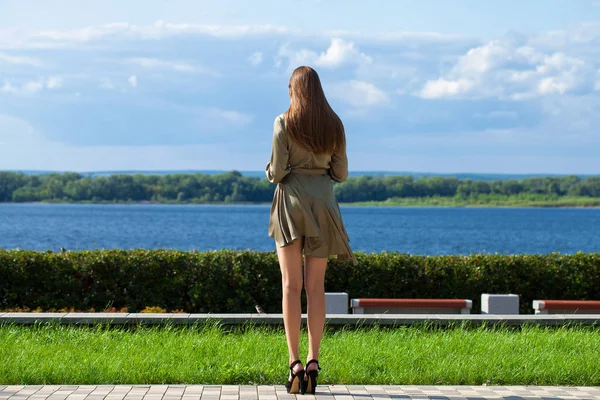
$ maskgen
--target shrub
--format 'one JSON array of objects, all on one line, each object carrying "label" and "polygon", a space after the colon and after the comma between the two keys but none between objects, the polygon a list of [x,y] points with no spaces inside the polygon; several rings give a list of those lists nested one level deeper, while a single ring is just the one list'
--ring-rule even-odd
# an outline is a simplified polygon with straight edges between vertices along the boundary
[{"label": "shrub", "polygon": [[[15,250],[0,250],[0,310],[111,310],[207,313],[252,313],[257,303],[270,313],[281,313],[281,280],[277,257],[274,252],[231,251],[227,250],[206,252],[165,250],[101,250],[59,253]],[[391,298],[461,298],[473,300],[473,313],[480,312],[480,297],[482,293],[512,293],[520,295],[520,313],[532,313],[533,299],[600,299],[600,253],[509,255],[474,254],[467,256],[421,256],[383,252],[374,254],[356,253],[360,265],[330,259],[325,285],[328,292],[347,292],[351,298],[364,297]]]}]

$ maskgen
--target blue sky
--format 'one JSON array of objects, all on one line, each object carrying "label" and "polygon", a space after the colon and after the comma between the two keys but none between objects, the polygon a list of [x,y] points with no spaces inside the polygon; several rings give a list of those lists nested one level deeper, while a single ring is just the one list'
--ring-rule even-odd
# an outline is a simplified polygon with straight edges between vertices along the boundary
[{"label": "blue sky", "polygon": [[419,171],[423,172],[560,173],[600,174],[600,1],[570,1],[374,0],[370,2],[325,0],[201,1],[158,1],[0,0],[0,169],[93,171],[98,170],[263,169],[270,155],[273,118],[288,107],[287,86],[290,73],[297,65],[311,65],[319,72],[328,98],[346,125],[351,170]]}]

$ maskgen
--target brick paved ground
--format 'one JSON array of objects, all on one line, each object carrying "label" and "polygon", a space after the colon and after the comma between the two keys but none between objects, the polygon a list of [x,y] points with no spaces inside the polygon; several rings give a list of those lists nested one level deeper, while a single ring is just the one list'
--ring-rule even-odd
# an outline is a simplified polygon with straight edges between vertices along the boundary
[{"label": "brick paved ground", "polygon": [[201,400],[293,400],[297,397],[308,400],[313,399],[320,400],[419,399],[476,400],[499,399],[513,400],[526,399],[576,399],[580,400],[600,399],[600,387],[499,386],[403,386],[355,385],[327,385],[319,386],[316,395],[288,395],[282,385],[275,386],[161,385],[46,385],[4,386],[0,385],[0,400]]}]

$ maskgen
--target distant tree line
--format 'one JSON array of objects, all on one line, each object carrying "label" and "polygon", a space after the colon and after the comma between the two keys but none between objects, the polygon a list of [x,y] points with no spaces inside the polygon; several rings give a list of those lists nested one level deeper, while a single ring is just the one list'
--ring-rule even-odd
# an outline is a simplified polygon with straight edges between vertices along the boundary
[{"label": "distant tree line", "polygon": [[590,177],[583,179],[576,176],[528,178],[521,180],[501,180],[489,181],[465,179],[461,180],[449,177],[422,177],[416,180],[411,176],[397,176],[377,177],[363,176],[356,178],[352,178],[335,187],[336,197],[342,202],[382,201],[392,198],[425,198],[437,196],[442,197],[457,197],[466,198],[481,195],[511,196],[526,194],[544,195],[561,197],[569,196],[600,197],[600,177]]},{"label": "distant tree line", "polygon": [[[223,174],[215,175],[193,174],[149,175],[118,175],[91,177],[76,173],[30,175],[21,173],[0,172],[0,202],[31,202],[44,201],[79,202],[195,202],[199,203],[218,202],[271,202],[275,186],[265,179],[246,177],[236,171]],[[422,177],[415,180],[412,176],[363,176],[349,179],[343,183],[334,185],[335,194],[340,202],[383,201],[392,198],[467,197],[481,195],[511,196],[525,194],[545,195],[554,197],[577,196],[600,198],[600,177],[588,177],[583,179],[576,176],[528,178],[523,180],[487,181],[441,177]]]}]

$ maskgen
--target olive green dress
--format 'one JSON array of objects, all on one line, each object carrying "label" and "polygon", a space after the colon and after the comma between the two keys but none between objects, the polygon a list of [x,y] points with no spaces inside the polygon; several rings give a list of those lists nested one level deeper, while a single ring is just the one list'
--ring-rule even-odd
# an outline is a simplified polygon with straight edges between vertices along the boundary
[{"label": "olive green dress", "polygon": [[348,164],[345,146],[332,154],[315,154],[298,145],[286,134],[284,115],[279,115],[274,122],[272,153],[270,161],[266,167],[266,174],[269,181],[278,184],[275,191],[270,215],[269,236],[274,238],[277,244],[283,248],[297,238],[305,237],[303,253],[308,256],[327,257],[335,254],[340,260],[350,260],[357,265],[357,261],[349,245],[349,239],[343,223],[339,206],[333,192],[333,181],[342,182],[346,180],[348,175]]}]

